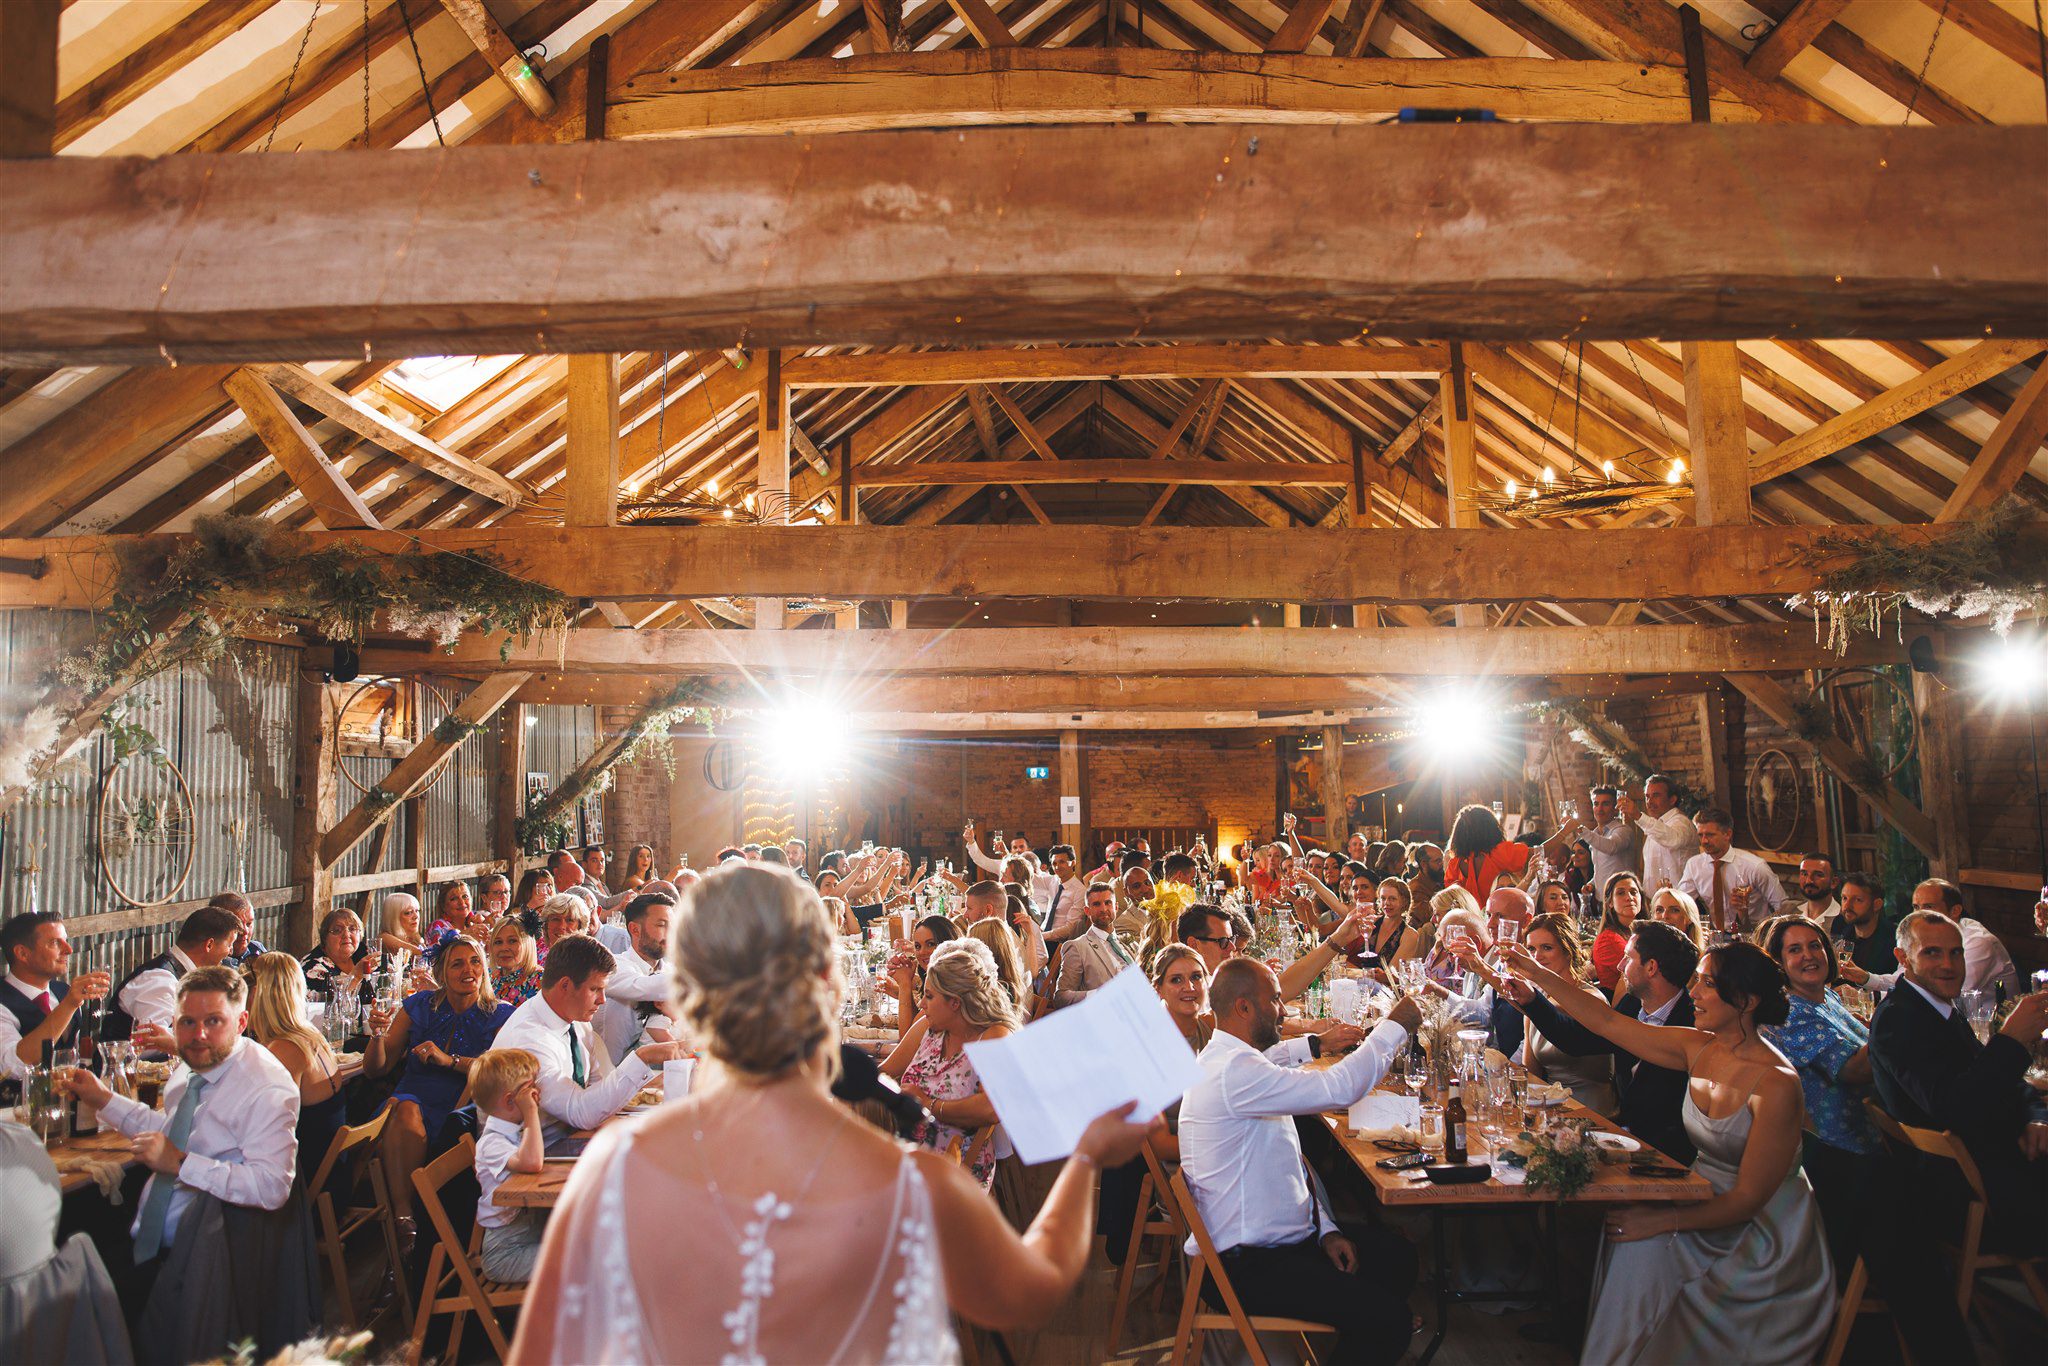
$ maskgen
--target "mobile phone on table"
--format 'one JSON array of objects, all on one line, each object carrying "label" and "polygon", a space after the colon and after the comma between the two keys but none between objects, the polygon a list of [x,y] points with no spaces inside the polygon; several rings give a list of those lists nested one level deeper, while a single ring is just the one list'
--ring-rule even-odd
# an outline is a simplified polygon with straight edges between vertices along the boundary
[{"label": "mobile phone on table", "polygon": [[1431,1155],[1425,1152],[1414,1152],[1378,1160],[1376,1165],[1383,1170],[1392,1171],[1402,1171],[1415,1169],[1428,1165],[1432,1160]]}]

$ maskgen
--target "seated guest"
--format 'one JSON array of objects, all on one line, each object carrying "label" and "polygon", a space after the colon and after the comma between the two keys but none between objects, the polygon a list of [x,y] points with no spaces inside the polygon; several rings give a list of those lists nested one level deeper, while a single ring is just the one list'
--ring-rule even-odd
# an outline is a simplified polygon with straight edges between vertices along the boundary
[{"label": "seated guest", "polygon": [[388,957],[399,957],[400,962],[408,962],[425,948],[420,903],[411,893],[395,892],[384,896],[380,909],[380,924],[376,942],[379,949]]},{"label": "seated guest", "polygon": [[1195,903],[1180,915],[1175,926],[1175,942],[1187,947],[1197,954],[1205,972],[1212,973],[1231,955],[1233,936],[1228,917],[1216,906],[1205,903]]},{"label": "seated guest", "polygon": [[[1525,1027],[1522,1058],[1531,1075],[1551,1083],[1568,1087],[1574,1100],[1601,1115],[1612,1116],[1617,1109],[1613,1055],[1604,1049],[1590,1054],[1572,1054],[1548,1039],[1532,1022]],[[1537,915],[1524,932],[1522,944],[1534,960],[1561,979],[1593,993],[1585,951],[1570,916],[1553,914]]]},{"label": "seated guest", "polygon": [[1282,999],[1278,980],[1264,964],[1237,958],[1221,966],[1209,987],[1216,1033],[1198,1057],[1203,1075],[1182,1100],[1179,1137],[1183,1174],[1241,1302],[1251,1314],[1284,1316],[1331,1323],[1339,1330],[1333,1360],[1392,1364],[1405,1353],[1414,1325],[1407,1303],[1417,1275],[1415,1253],[1399,1236],[1385,1230],[1340,1230],[1319,1189],[1312,1188],[1292,1115],[1315,1115],[1352,1104],[1377,1085],[1421,1018],[1413,1000],[1401,999],[1360,1048],[1325,1071],[1290,1069],[1271,1062],[1263,1052],[1279,1043]]},{"label": "seated guest", "polygon": [[497,1000],[515,1008],[523,1004],[539,990],[541,976],[534,933],[527,913],[506,915],[491,931],[488,943],[490,963],[490,994]]},{"label": "seated guest", "polygon": [[1777,914],[1786,897],[1775,870],[1755,853],[1731,847],[1735,820],[1727,810],[1709,805],[1694,818],[1700,849],[1685,864],[1676,886],[1694,899],[1695,905],[1716,932],[1745,936],[1762,920]]},{"label": "seated guest", "polygon": [[1532,894],[1535,914],[1555,914],[1573,917],[1576,909],[1576,898],[1568,883],[1557,879],[1548,879],[1538,884]]},{"label": "seated guest", "polygon": [[[1152,963],[1150,978],[1176,1027],[1196,1054],[1206,1047],[1214,1032],[1215,1020],[1208,1012],[1207,980],[1212,973],[1205,956],[1196,948],[1184,943],[1175,943],[1163,948]],[[1176,1147],[1170,1155],[1178,1155]]]},{"label": "seated guest", "polygon": [[246,985],[239,974],[217,963],[188,971],[176,984],[173,1031],[180,1063],[164,1086],[161,1110],[152,1110],[131,1098],[114,1095],[98,1077],[80,1068],[70,1073],[65,1086],[73,1095],[99,1108],[101,1120],[131,1139],[135,1157],[153,1174],[143,1192],[132,1228],[135,1266],[153,1278],[158,1258],[176,1243],[180,1220],[196,1193],[210,1194],[229,1204],[278,1211],[291,1199],[298,1151],[299,1086],[269,1051],[242,1036],[248,1025]]},{"label": "seated guest", "polygon": [[[1364,962],[1381,967],[1422,956],[1422,935],[1410,922],[1412,894],[1407,883],[1399,878],[1390,876],[1383,879],[1371,893],[1371,915],[1367,923],[1371,927],[1357,952]],[[1364,897],[1366,884],[1361,878],[1354,901]]]},{"label": "seated guest", "polygon": [[1865,1107],[1873,1076],[1868,1030],[1829,989],[1837,977],[1833,942],[1802,912],[1777,916],[1758,929],[1758,943],[1785,970],[1790,1010],[1785,1024],[1764,1028],[1765,1037],[1797,1070],[1806,1104],[1800,1161],[1815,1191],[1838,1282],[1846,1280],[1859,1256],[1864,1259],[1874,1292],[1884,1300],[1910,1352],[1929,1361],[1973,1360],[1962,1317],[1952,1296],[1926,1293],[1924,1288],[1944,1278],[1926,1240],[1893,1237],[1884,1204],[1872,1201],[1871,1192],[1899,1190],[1904,1173],[1868,1118]]},{"label": "seated guest", "polygon": [[234,945],[224,962],[229,966],[239,969],[255,957],[267,951],[264,945],[254,938],[254,907],[247,896],[237,891],[225,891],[215,895],[207,904],[212,907],[226,911],[235,916],[239,928]]},{"label": "seated guest", "polygon": [[[1614,1118],[1630,1132],[1681,1162],[1691,1162],[1696,1152],[1681,1113],[1686,1093],[1686,1074],[1638,1056],[1606,1034],[1594,1032],[1563,1012],[1565,1003],[1553,1001],[1524,982],[1509,979],[1507,989],[1530,1023],[1564,1052],[1581,1057],[1608,1051],[1614,1058],[1618,1102]],[[1694,1003],[1686,991],[1698,962],[1698,953],[1677,930],[1646,918],[1635,923],[1621,966],[1621,978],[1628,990],[1613,1007],[1625,1019],[1651,1025],[1690,1028],[1694,1020]]]},{"label": "seated guest", "polygon": [[582,884],[584,877],[583,870],[574,853],[565,848],[558,848],[550,854],[547,863],[547,869],[559,894]]},{"label": "seated guest", "polygon": [[1653,895],[1650,906],[1650,917],[1683,933],[1698,951],[1705,947],[1704,929],[1697,904],[1688,892],[1675,888],[1663,888]]},{"label": "seated guest", "polygon": [[443,885],[439,892],[436,917],[425,934],[428,941],[437,942],[447,935],[464,935],[483,941],[489,928],[483,917],[475,913],[471,892],[466,882],[456,881]]},{"label": "seated guest", "polygon": [[63,1208],[62,1182],[53,1160],[32,1129],[0,1117],[0,1210],[5,1214],[6,1236],[0,1239],[0,1362],[128,1363],[134,1356],[113,1285],[89,1232],[72,1233],[59,1252],[56,1235]]},{"label": "seated guest", "polygon": [[[1039,924],[1027,905],[1021,911],[1013,912],[1009,892],[1004,884],[985,880],[972,884],[966,891],[961,919],[962,929],[984,919],[1006,920],[1017,935],[1026,970],[1034,975],[1046,964],[1048,956]],[[1025,893],[1019,887],[1018,895],[1021,899]]]},{"label": "seated guest", "polygon": [[309,987],[331,995],[337,991],[344,996],[352,992],[361,1000],[367,1000],[374,990],[370,978],[382,961],[381,951],[374,945],[364,948],[360,946],[362,926],[354,912],[344,908],[335,908],[322,919],[320,927],[320,946],[301,960],[302,973]]},{"label": "seated guest", "polygon": [[[988,949],[995,964],[998,982],[1013,1005],[1022,1011],[1030,985],[1017,935],[1010,925],[1000,920],[984,919],[968,925],[964,937],[981,943]],[[1015,910],[1014,897],[1011,908]]]},{"label": "seated guest", "polygon": [[666,1038],[672,1025],[661,1009],[670,994],[663,960],[674,902],[661,893],[644,893],[627,904],[624,922],[630,942],[625,952],[614,954],[615,968],[606,985],[606,1002],[592,1020],[614,1065],[621,1063],[627,1053],[645,1041],[649,1028],[661,1031],[657,1037]]},{"label": "seated guest", "polygon": [[[883,1073],[899,1081],[903,1091],[924,1106],[931,1119],[920,1121],[912,1140],[943,1150],[956,1139],[969,1143],[968,1132],[997,1123],[994,1107],[983,1092],[964,1044],[1004,1037],[1022,1026],[1016,1008],[999,984],[992,955],[978,941],[962,940],[948,943],[933,954],[926,976],[920,1019],[880,1067]],[[972,1172],[985,1187],[993,1180],[997,1146],[990,1141],[976,1157]]]},{"label": "seated guest", "polygon": [[497,1034],[496,1047],[523,1049],[533,1054],[538,1064],[541,1102],[551,1144],[572,1130],[594,1128],[630,1102],[660,1064],[682,1052],[676,1043],[644,1043],[615,1069],[590,1021],[602,1004],[615,961],[609,951],[588,936],[574,935],[562,938],[543,970],[542,990],[512,1014]]},{"label": "seated guest", "polygon": [[[1496,941],[1518,937],[1521,929],[1535,914],[1534,900],[1530,894],[1520,888],[1504,884],[1497,885],[1486,901],[1486,927],[1489,937]],[[1513,922],[1515,928],[1504,933],[1502,925]]]},{"label": "seated guest", "polygon": [[544,868],[529,869],[522,875],[516,894],[512,900],[511,909],[517,911],[531,910],[538,916],[547,900],[556,894],[557,888],[553,875]]},{"label": "seated guest", "polygon": [[1419,842],[1409,846],[1412,867],[1407,876],[1414,903],[1428,907],[1436,895],[1445,888],[1446,864],[1444,850],[1433,842]]},{"label": "seated guest", "polygon": [[391,1198],[403,1231],[411,1227],[411,1175],[460,1102],[474,1059],[487,1050],[514,1010],[491,996],[484,950],[474,939],[458,936],[431,960],[435,988],[408,995],[398,1012],[374,1011],[364,1066],[367,1076],[382,1076],[404,1060],[381,1142]]},{"label": "seated guest", "polygon": [[1835,895],[1838,884],[1833,857],[1823,851],[1801,855],[1796,874],[1800,899],[1795,908],[1799,914],[1816,923],[1826,923],[1837,914],[1840,907]]},{"label": "seated guest", "polygon": [[932,954],[939,945],[961,937],[958,925],[947,916],[931,915],[917,921],[906,945],[900,940],[886,963],[878,988],[898,1001],[899,1033],[907,1033],[923,990],[923,979]]},{"label": "seated guest", "polygon": [[613,895],[603,879],[609,863],[609,853],[600,845],[594,845],[585,849],[579,862],[583,875],[580,885],[586,887],[601,901],[608,900]]},{"label": "seated guest", "polygon": [[300,1105],[296,1134],[302,1156],[301,1175],[309,1177],[324,1159],[336,1133],[345,1123],[346,1086],[360,1067],[360,1059],[345,1068],[338,1062],[329,1043],[307,1018],[305,981],[297,960],[284,953],[264,953],[243,969],[248,982],[248,1036],[271,1053],[297,1085]]},{"label": "seated guest", "polygon": [[482,878],[478,884],[479,916],[485,924],[493,926],[512,909],[512,883],[503,873],[491,873]]},{"label": "seated guest", "polygon": [[1875,1087],[1886,1111],[1903,1124],[1952,1131],[1964,1141],[1981,1172],[1989,1197],[1987,1240],[1991,1250],[2038,1254],[2042,1247],[2044,1201],[2048,1194],[2048,1125],[2023,1078],[2035,1043],[2048,1025],[2048,992],[2022,996],[1998,1031],[1982,1044],[1956,1007],[1967,972],[1961,930],[1948,916],[1915,910],[1901,921],[1895,935],[1897,960],[1903,970],[1900,985],[1886,996],[1873,1016],[1869,1049]]},{"label": "seated guest", "polygon": [[[156,1031],[168,1031],[178,1013],[179,982],[195,969],[219,965],[226,959],[241,928],[233,913],[208,906],[192,911],[181,924],[173,948],[144,962],[115,989],[102,1034],[111,1040],[138,1037],[137,1031],[149,1026],[149,1046],[169,1045]],[[238,993],[237,1011],[243,999]]]},{"label": "seated guest", "polygon": [[1838,894],[1840,908],[1834,918],[1821,927],[1833,940],[1842,978],[1852,985],[1867,986],[1871,976],[1885,977],[1897,971],[1896,946],[1896,922],[1885,913],[1883,884],[1871,874],[1858,871],[1843,875]]},{"label": "seated guest", "polygon": [[541,911],[542,930],[537,951],[540,962],[544,966],[553,945],[563,938],[574,935],[589,936],[591,925],[591,908],[587,902],[571,892],[559,892],[547,900]]},{"label": "seated guest", "polygon": [[650,845],[642,843],[630,846],[625,870],[621,876],[621,887],[625,890],[637,891],[647,882],[658,877],[654,852]]},{"label": "seated guest", "polygon": [[518,1049],[492,1049],[477,1058],[471,1073],[471,1089],[482,1125],[476,1140],[474,1167],[480,1189],[474,1222],[483,1230],[480,1264],[485,1277],[496,1282],[522,1284],[530,1279],[547,1220],[544,1209],[498,1207],[492,1198],[509,1173],[537,1174],[544,1169],[543,1125],[539,1105],[538,1066],[532,1055]]},{"label": "seated guest", "polygon": [[[1607,1212],[1582,1360],[1589,1362],[1737,1362],[1797,1366],[1811,1362],[1827,1337],[1837,1291],[1810,1186],[1798,1163],[1802,1100],[1798,1078],[1760,1031],[1785,1022],[1788,1010],[1783,972],[1754,944],[1736,943],[1709,950],[1690,986],[1699,1026],[1656,1027],[1609,1007],[1511,946],[1507,959],[1583,1026],[1608,1040],[1619,1056],[1635,1057],[1679,1079],[1686,1133],[1698,1149],[1692,1168],[1713,1190],[1707,1201],[1620,1207]],[[1632,949],[1662,954],[1662,944],[1690,959],[1690,945],[1669,926],[1646,920],[1632,935]]]},{"label": "seated guest", "polygon": [[28,912],[15,915],[0,924],[0,964],[6,971],[0,982],[0,1082],[27,1083],[32,1068],[40,1065],[42,1044],[47,1040],[64,1047],[76,1036],[77,1011],[85,1001],[104,998],[109,988],[109,973],[87,973],[67,983],[63,975],[72,951],[63,921],[55,912]]},{"label": "seated guest", "polygon": [[1454,885],[1438,894],[1437,940],[1423,961],[1425,976],[1449,992],[1460,993],[1464,990],[1467,967],[1461,956],[1472,952],[1482,957],[1492,948],[1493,940],[1487,928],[1485,913],[1474,903],[1465,889]]},{"label": "seated guest", "polygon": [[1621,965],[1636,920],[1642,909],[1642,883],[1635,873],[1617,872],[1609,877],[1602,891],[1602,918],[1590,951],[1589,958],[1594,978],[1601,989],[1612,996],[1620,985]]},{"label": "seated guest", "polygon": [[1116,890],[1109,882],[1097,882],[1090,885],[1085,905],[1090,927],[1088,932],[1068,943],[1062,955],[1059,980],[1053,1002],[1055,1008],[1077,1003],[1090,992],[1103,986],[1125,968],[1136,963],[1135,955],[1118,940],[1113,927],[1117,918]]}]

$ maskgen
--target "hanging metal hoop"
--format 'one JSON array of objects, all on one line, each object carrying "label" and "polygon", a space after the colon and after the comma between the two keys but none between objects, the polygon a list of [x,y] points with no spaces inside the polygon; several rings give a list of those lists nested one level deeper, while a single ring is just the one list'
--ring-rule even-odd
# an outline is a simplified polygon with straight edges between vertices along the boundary
[{"label": "hanging metal hoop", "polygon": [[186,885],[194,860],[196,823],[192,795],[184,776],[174,760],[131,756],[109,766],[101,775],[95,813],[95,851],[99,870],[114,893],[130,906],[148,906],[174,901]]},{"label": "hanging metal hoop", "polygon": [[1864,666],[1847,666],[1828,671],[1819,682],[1827,701],[1834,734],[1859,753],[1879,760],[1888,779],[1896,777],[1916,756],[1919,743],[1919,719],[1908,690],[1886,672]]},{"label": "hanging metal hoop", "polygon": [[1752,837],[1758,844],[1775,852],[1784,852],[1796,838],[1804,818],[1804,796],[1799,764],[1783,749],[1771,748],[1759,753],[1749,766],[1744,785],[1747,823]]},{"label": "hanging metal hoop", "polygon": [[[415,688],[415,711],[419,723],[418,734],[423,741],[441,721],[453,713],[454,707],[444,693],[422,678],[402,676],[386,676],[362,680],[336,707],[333,718],[337,725],[341,717],[346,715],[364,693],[379,688]],[[336,754],[336,767],[342,778],[359,794],[367,795],[374,783],[366,784],[351,772],[342,755]],[[437,766],[415,795],[423,794],[437,785],[452,765],[444,763]]]}]

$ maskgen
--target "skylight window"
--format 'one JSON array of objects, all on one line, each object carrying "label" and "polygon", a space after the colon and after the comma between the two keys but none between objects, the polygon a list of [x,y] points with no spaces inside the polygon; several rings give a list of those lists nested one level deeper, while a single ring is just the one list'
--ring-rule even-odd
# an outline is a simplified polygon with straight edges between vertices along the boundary
[{"label": "skylight window", "polygon": [[445,411],[467,397],[508,368],[518,357],[508,355],[483,357],[455,356],[418,357],[400,362],[384,375],[384,382],[439,411]]}]

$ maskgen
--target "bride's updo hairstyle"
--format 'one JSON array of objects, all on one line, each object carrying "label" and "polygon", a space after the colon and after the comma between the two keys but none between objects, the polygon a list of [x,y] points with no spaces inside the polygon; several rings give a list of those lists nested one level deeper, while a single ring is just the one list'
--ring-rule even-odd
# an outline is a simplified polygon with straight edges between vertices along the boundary
[{"label": "bride's updo hairstyle", "polygon": [[1785,1023],[1789,1015],[1787,980],[1781,967],[1770,955],[1754,944],[1738,942],[1710,950],[1706,956],[1711,961],[1714,990],[1727,1004],[1739,1011],[1754,1007],[1754,1022],[1760,1026],[1775,1026]]},{"label": "bride's updo hairstyle", "polygon": [[816,891],[786,869],[734,860],[708,873],[685,892],[671,928],[668,956],[674,1005],[691,1043],[740,1076],[765,1081],[790,1072],[832,1042],[843,998],[832,927]]}]

